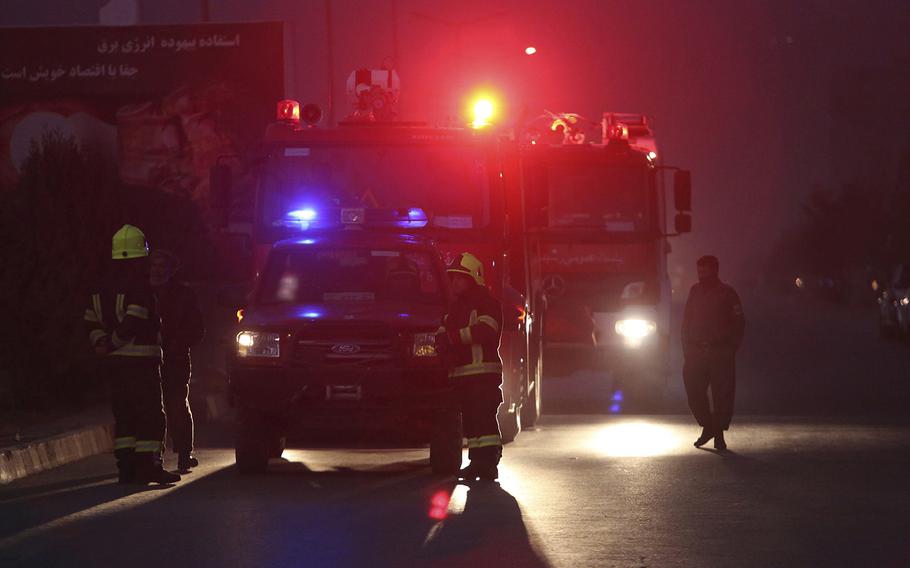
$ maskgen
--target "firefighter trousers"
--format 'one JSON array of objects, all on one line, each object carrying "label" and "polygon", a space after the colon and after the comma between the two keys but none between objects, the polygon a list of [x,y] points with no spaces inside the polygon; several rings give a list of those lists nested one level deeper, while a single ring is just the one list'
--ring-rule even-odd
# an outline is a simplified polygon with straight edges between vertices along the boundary
[{"label": "firefighter trousers", "polygon": [[[735,351],[731,349],[693,348],[686,353],[683,371],[683,376],[689,407],[698,424],[709,430],[720,431],[728,429],[733,415],[735,392]],[[709,402],[708,391],[710,387],[711,399]]]},{"label": "firefighter trousers", "polygon": [[127,462],[133,453],[155,460],[159,459],[165,430],[165,419],[163,411],[158,359],[140,357],[108,356],[107,361],[109,382],[111,386],[112,408],[114,419],[114,447],[119,463]]},{"label": "firefighter trousers", "polygon": [[502,378],[500,374],[481,374],[458,377],[458,395],[462,415],[463,431],[468,443],[470,463],[487,466],[497,466],[502,453],[502,441],[497,419],[498,408],[503,401],[501,386]]},{"label": "firefighter trousers", "polygon": [[173,451],[179,455],[187,455],[193,451],[194,433],[194,422],[188,398],[189,392],[190,371],[188,366],[179,366],[173,367],[166,365],[162,369],[162,390],[166,417],[167,433],[173,442]]}]

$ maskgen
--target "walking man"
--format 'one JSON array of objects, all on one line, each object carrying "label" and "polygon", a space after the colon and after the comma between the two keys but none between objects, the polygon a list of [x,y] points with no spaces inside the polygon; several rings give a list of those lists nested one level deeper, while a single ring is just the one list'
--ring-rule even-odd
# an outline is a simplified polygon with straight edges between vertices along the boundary
[{"label": "walking man", "polygon": [[181,476],[166,471],[162,468],[161,457],[165,427],[159,370],[162,355],[159,337],[160,326],[155,301],[148,280],[148,248],[144,234],[136,226],[124,225],[112,238],[112,263],[109,277],[91,296],[84,318],[90,342],[96,353],[104,357],[105,373],[111,382],[112,408],[115,421],[113,446],[119,472],[119,483],[167,484],[179,481]]},{"label": "walking man", "polygon": [[470,464],[459,472],[459,479],[493,481],[498,478],[498,466],[502,453],[502,439],[497,420],[497,410],[503,400],[501,388],[503,367],[498,351],[501,339],[502,319],[502,306],[490,293],[485,286],[483,266],[480,260],[471,253],[461,253],[447,270],[455,300],[443,322],[443,342],[449,345],[450,374],[457,382],[464,432],[468,444]]},{"label": "walking man", "polygon": [[[694,443],[695,447],[701,447],[713,438],[715,449],[723,450],[727,449],[724,433],[729,427],[733,413],[735,393],[735,355],[743,340],[745,323],[743,310],[739,297],[733,288],[719,280],[719,260],[713,256],[704,256],[697,261],[698,283],[691,288],[685,308],[681,334],[684,357],[683,377],[689,406],[697,422],[703,429],[701,435]],[[711,402],[707,395],[710,386]]]},{"label": "walking man", "polygon": [[179,259],[171,252],[157,248],[151,255],[150,279],[158,304],[162,328],[163,365],[161,369],[162,387],[168,434],[173,442],[173,450],[178,459],[178,471],[185,472],[198,465],[198,461],[193,455],[194,427],[192,414],[188,399],[191,374],[191,348],[199,344],[204,336],[203,318],[194,292],[189,286],[175,280],[174,276],[179,268]]}]

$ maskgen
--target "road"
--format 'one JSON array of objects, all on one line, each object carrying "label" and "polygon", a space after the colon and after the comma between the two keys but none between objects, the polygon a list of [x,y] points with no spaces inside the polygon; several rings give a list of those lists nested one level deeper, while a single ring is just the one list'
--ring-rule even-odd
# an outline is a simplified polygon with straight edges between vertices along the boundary
[{"label": "road", "polygon": [[[672,392],[658,414],[631,414],[627,411],[590,413],[590,401],[576,411],[567,403],[507,446],[499,484],[455,485],[451,480],[430,475],[424,449],[316,448],[289,450],[264,476],[238,477],[229,448],[209,447],[198,452],[202,465],[174,488],[129,489],[115,484],[110,456],[98,456],[0,488],[0,566],[488,566],[627,567],[910,566],[910,424],[905,418],[909,348],[878,342],[864,312],[812,306],[785,309],[755,312],[740,363],[740,412],[728,437],[731,452],[723,454],[690,446],[698,432]],[[596,374],[584,373],[550,381],[550,391],[570,400],[572,392]],[[609,388],[600,391],[603,405],[613,404]]]}]

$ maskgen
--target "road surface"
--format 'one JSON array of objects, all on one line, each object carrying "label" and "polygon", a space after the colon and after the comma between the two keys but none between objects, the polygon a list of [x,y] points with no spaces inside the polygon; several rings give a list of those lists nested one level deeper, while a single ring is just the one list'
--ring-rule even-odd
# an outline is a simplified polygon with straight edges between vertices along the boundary
[{"label": "road surface", "polygon": [[0,566],[409,566],[704,567],[910,566],[910,425],[905,418],[910,347],[878,341],[867,312],[801,305],[780,311],[762,310],[752,317],[740,368],[740,411],[728,436],[731,453],[694,449],[691,444],[698,433],[673,385],[658,414],[630,414],[627,407],[610,413],[614,393],[606,385],[581,401],[579,389],[597,379],[592,371],[552,380],[547,386],[561,413],[547,413],[537,429],[523,432],[506,450],[499,484],[460,485],[430,473],[424,449],[296,448],[272,463],[266,476],[241,477],[234,471],[232,450],[216,445],[199,451],[201,466],[175,487],[136,489],[116,485],[110,456],[98,456],[0,488]]}]

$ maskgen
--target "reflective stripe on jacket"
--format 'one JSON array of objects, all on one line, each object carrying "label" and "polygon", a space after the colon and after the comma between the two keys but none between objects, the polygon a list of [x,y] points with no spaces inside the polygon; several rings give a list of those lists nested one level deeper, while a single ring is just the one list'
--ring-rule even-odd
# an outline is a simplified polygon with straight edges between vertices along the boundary
[{"label": "reflective stripe on jacket", "polygon": [[475,286],[462,297],[458,299],[451,305],[449,313],[445,316],[443,324],[452,346],[450,356],[450,376],[457,377],[486,374],[502,374],[502,363],[498,351],[502,333],[502,306],[484,287]]},{"label": "reflective stripe on jacket", "polygon": [[154,358],[161,359],[160,325],[153,296],[147,287],[137,286],[111,292],[100,291],[92,294],[83,318],[90,342],[93,347],[109,342],[113,349],[107,354],[113,356]]}]

